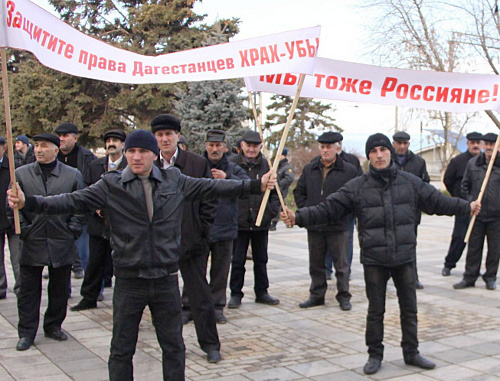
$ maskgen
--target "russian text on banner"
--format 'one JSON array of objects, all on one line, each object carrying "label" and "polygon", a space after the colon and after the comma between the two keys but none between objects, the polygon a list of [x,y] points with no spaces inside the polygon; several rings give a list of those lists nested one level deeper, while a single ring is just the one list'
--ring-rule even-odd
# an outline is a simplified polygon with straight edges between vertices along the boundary
[{"label": "russian text on banner", "polygon": [[31,51],[42,64],[59,71],[77,76],[119,83],[167,83],[235,78],[284,72],[305,73],[310,74],[314,72],[315,59],[319,42],[320,30],[319,26],[280,33],[272,35],[157,56],[145,56],[114,47],[78,31],[48,12],[27,0],[1,0],[0,19],[0,46]]},{"label": "russian text on banner", "polygon": [[[484,110],[495,110],[500,112],[500,95],[499,90],[500,76],[485,74],[470,74],[409,70],[380,67],[334,60],[318,57],[314,75],[307,75],[301,94],[302,97],[391,105],[455,112],[474,112]],[[297,87],[298,75],[292,74],[277,74],[254,77],[244,79],[248,91],[265,92],[293,96]]]}]

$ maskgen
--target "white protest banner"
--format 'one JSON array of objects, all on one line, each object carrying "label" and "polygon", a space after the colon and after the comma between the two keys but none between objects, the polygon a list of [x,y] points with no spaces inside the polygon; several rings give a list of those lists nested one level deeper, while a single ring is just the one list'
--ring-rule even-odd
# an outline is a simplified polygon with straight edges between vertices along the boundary
[{"label": "white protest banner", "polygon": [[[500,96],[499,92],[500,76],[483,74],[468,74],[410,70],[387,68],[328,59],[318,57],[314,75],[307,75],[301,95],[302,97],[349,101],[353,102],[403,106],[417,108],[456,112],[473,112],[483,110],[495,110],[500,112]],[[294,95],[297,85],[298,75],[290,74],[276,74],[249,78],[245,77],[245,83],[248,90],[258,92],[266,92],[290,96]]]},{"label": "white protest banner", "polygon": [[320,26],[307,28],[256,38],[157,56],[145,56],[114,47],[78,31],[28,0],[1,0],[0,19],[0,46],[31,51],[42,64],[56,70],[77,76],[112,82],[141,84],[146,83],[170,83],[182,81],[196,81],[235,78],[286,72],[313,74],[315,59],[319,42]]}]

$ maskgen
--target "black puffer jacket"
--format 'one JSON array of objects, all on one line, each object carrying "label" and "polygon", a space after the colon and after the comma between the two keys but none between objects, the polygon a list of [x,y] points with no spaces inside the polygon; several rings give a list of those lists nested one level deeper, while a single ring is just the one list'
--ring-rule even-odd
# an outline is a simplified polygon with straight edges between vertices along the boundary
[{"label": "black puffer jacket", "polygon": [[[213,242],[225,240],[233,240],[237,238],[238,232],[238,209],[237,198],[222,198],[218,200],[218,205],[210,235],[210,241]],[[249,179],[249,177],[241,167],[234,163],[228,161],[226,154],[224,154],[221,160],[215,164],[208,160],[205,150],[204,156],[207,160],[210,167],[224,171],[226,174],[226,179],[238,180]]]},{"label": "black puffer jacket", "polygon": [[430,178],[427,171],[426,167],[426,163],[424,159],[419,156],[414,154],[412,151],[408,151],[406,158],[401,165],[399,163],[394,154],[393,156],[393,160],[397,168],[403,171],[408,172],[418,177],[425,182],[430,183]]},{"label": "black puffer jacket", "polygon": [[[481,211],[477,218],[479,221],[488,222],[500,219],[500,157],[497,157],[493,166],[481,203]],[[477,199],[488,167],[484,152],[478,156],[473,158],[468,162],[461,185],[463,198],[469,201],[473,201]]]},{"label": "black puffer jacket", "polygon": [[[317,156],[303,168],[303,172],[297,183],[297,185],[293,192],[296,204],[299,208],[313,206],[325,201],[328,196],[335,192],[348,182],[357,176],[357,170],[353,165],[342,159],[338,156],[331,169],[323,181],[323,164],[321,161],[321,156]],[[308,226],[308,230],[325,231],[344,231],[348,230],[347,217],[343,217],[330,224],[324,225]]]},{"label": "black puffer jacket", "polygon": [[[76,258],[77,252],[75,241],[81,234],[84,217],[68,211],[64,214],[56,216],[45,216],[22,209],[20,215],[21,233],[20,237],[23,242],[20,260],[21,265],[40,266],[50,265],[57,268],[63,266],[73,264]],[[51,172],[45,185],[39,163],[35,162],[21,167],[16,170],[16,178],[26,196],[33,196],[37,195],[46,196],[73,192],[84,187],[84,183],[81,173],[77,170],[64,164],[57,162],[55,167]]]},{"label": "black puffer jacket", "polygon": [[[240,197],[238,200],[239,215],[238,220],[238,229],[246,231],[253,230],[261,231],[269,229],[272,220],[278,213],[280,205],[278,196],[275,190],[272,190],[270,195],[268,203],[260,226],[258,228],[255,224],[263,195],[252,195],[244,197]],[[229,159],[245,170],[250,179],[260,179],[262,175],[269,171],[269,167],[267,161],[260,152],[254,163],[247,163],[241,151],[239,155]]]},{"label": "black puffer jacket", "polygon": [[372,168],[363,175],[352,180],[338,191],[328,197],[326,201],[314,207],[300,209],[296,215],[296,223],[300,226],[307,226],[333,222],[347,213],[353,211],[358,219],[359,240],[361,249],[361,262],[366,265],[380,265],[391,267],[414,261],[416,256],[416,242],[415,227],[421,210],[429,214],[450,215],[463,215],[471,213],[469,203],[461,199],[446,197],[432,186],[413,175],[403,171],[397,170],[394,164],[389,168],[379,171]]},{"label": "black puffer jacket", "polygon": [[70,194],[46,198],[39,197],[27,199],[25,208],[33,212],[53,214],[75,211],[86,212],[105,208],[108,212],[111,228],[111,246],[116,277],[137,278],[140,271],[154,268],[167,269],[169,273],[177,271],[181,237],[181,222],[185,201],[205,198],[234,197],[252,192],[261,193],[260,182],[252,182],[248,180],[217,180],[192,178],[184,175],[176,168],[161,170],[154,166],[150,176],[152,180],[154,213],[152,221],[149,220],[142,182],[128,167],[122,172],[114,171],[104,174],[101,180],[87,188]]}]

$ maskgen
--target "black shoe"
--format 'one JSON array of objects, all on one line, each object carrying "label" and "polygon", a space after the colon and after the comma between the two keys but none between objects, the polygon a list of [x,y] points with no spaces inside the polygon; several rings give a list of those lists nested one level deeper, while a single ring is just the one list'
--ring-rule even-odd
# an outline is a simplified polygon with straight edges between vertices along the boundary
[{"label": "black shoe", "polygon": [[454,284],[453,287],[455,289],[463,289],[476,286],[474,284],[474,283],[467,282],[466,280],[463,280],[458,283]]},{"label": "black shoe", "polygon": [[45,332],[45,337],[51,338],[58,341],[63,341],[67,340],[68,337],[67,336],[62,330],[58,329],[50,332]]},{"label": "black shoe", "polygon": [[305,301],[299,304],[299,307],[302,308],[307,308],[324,305],[325,303],[324,299],[316,299],[310,298]]},{"label": "black shoe", "polygon": [[99,294],[97,298],[97,301],[102,301],[104,300],[104,296],[102,292],[100,293]]},{"label": "black shoe", "polygon": [[352,309],[352,306],[349,300],[343,300],[339,301],[340,310],[344,311],[348,311]]},{"label": "black shoe", "polygon": [[269,231],[276,231],[276,227],[277,223],[272,222],[269,228]]},{"label": "black shoe", "polygon": [[496,288],[496,282],[494,281],[490,281],[486,282],[486,289],[491,290],[495,290]]},{"label": "black shoe", "polygon": [[74,278],[77,279],[83,279],[84,277],[84,271],[82,270],[78,270],[74,271]]},{"label": "black shoe", "polygon": [[442,276],[450,276],[451,274],[451,269],[445,266],[444,268],[443,266],[442,272]]},{"label": "black shoe", "polygon": [[31,339],[27,337],[21,337],[18,342],[16,346],[16,350],[20,351],[24,351],[28,349],[33,345],[34,341]]},{"label": "black shoe", "polygon": [[70,310],[73,311],[80,311],[97,308],[97,303],[96,301],[92,301],[88,299],[83,298],[79,303],[72,307],[70,307]]},{"label": "black shoe", "polygon": [[227,322],[227,320],[223,313],[224,312],[220,310],[216,310],[215,313],[215,317],[216,323],[221,324],[226,324]]},{"label": "black shoe", "polygon": [[420,289],[418,290],[424,289],[424,285],[419,281],[417,279],[416,285],[416,289]]},{"label": "black shoe", "polygon": [[221,351],[215,350],[209,350],[207,354],[207,361],[210,363],[217,363],[221,361],[222,359],[220,352]]},{"label": "black shoe", "polygon": [[190,311],[182,311],[181,316],[182,320],[182,324],[184,325],[188,323],[193,320],[192,315]]},{"label": "black shoe", "polygon": [[278,298],[273,297],[267,293],[256,297],[255,302],[258,303],[270,305],[278,305],[280,302]]},{"label": "black shoe", "polygon": [[434,369],[436,365],[435,363],[429,360],[428,360],[421,355],[417,354],[412,357],[404,359],[405,363],[405,364],[415,366],[424,369]]},{"label": "black shoe", "polygon": [[232,296],[228,304],[228,308],[233,309],[237,309],[240,307],[241,303],[241,298],[236,296]]},{"label": "black shoe", "polygon": [[366,363],[363,368],[364,373],[369,375],[374,374],[380,369],[381,365],[381,360],[373,357],[370,357]]}]

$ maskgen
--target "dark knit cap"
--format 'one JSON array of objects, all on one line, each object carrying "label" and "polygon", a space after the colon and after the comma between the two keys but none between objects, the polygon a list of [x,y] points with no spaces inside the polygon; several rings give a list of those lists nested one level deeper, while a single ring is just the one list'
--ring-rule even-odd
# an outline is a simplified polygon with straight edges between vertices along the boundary
[{"label": "dark knit cap", "polygon": [[157,140],[151,132],[144,130],[135,130],[126,138],[124,150],[126,151],[131,148],[143,148],[152,151],[155,155],[159,155],[159,150]]},{"label": "dark knit cap", "polygon": [[330,144],[336,143],[342,141],[343,138],[341,134],[337,132],[328,131],[319,136],[317,140],[319,143]]},{"label": "dark knit cap", "polygon": [[32,139],[34,141],[41,141],[43,140],[48,141],[54,144],[59,148],[60,146],[60,140],[58,136],[54,134],[46,133],[36,134]]},{"label": "dark knit cap", "polygon": [[244,133],[241,140],[246,142],[247,143],[259,144],[263,142],[262,141],[258,132],[254,131],[248,131]]},{"label": "dark knit cap", "polygon": [[383,146],[389,149],[390,149],[391,153],[395,152],[394,151],[393,147],[391,143],[391,142],[387,136],[381,133],[375,133],[377,134],[370,135],[367,140],[366,142],[365,149],[366,156],[368,159],[369,153],[373,148],[374,148],[378,146]]},{"label": "dark knit cap", "polygon": [[29,144],[29,140],[27,136],[25,135],[18,135],[15,140],[17,141],[21,141],[23,143],[27,145]]},{"label": "dark knit cap", "polygon": [[68,122],[62,122],[57,128],[56,126],[55,133],[58,134],[62,134],[73,133],[78,134],[79,132],[78,128],[75,124]]},{"label": "dark knit cap", "polygon": [[220,130],[212,129],[214,130],[210,130],[207,132],[205,141],[208,142],[224,142],[226,137],[226,135],[224,131]]},{"label": "dark knit cap", "polygon": [[153,118],[151,122],[151,128],[153,133],[160,130],[170,129],[179,132],[181,131],[181,125],[179,119],[173,115],[169,114],[160,114]]},{"label": "dark knit cap", "polygon": [[125,132],[123,130],[117,129],[112,129],[114,130],[110,130],[104,133],[103,138],[104,142],[105,142],[110,138],[117,138],[121,140],[121,141],[125,141],[127,136]]},{"label": "dark knit cap", "polygon": [[411,137],[410,136],[407,132],[403,131],[397,131],[393,136],[393,140],[396,141],[409,141]]},{"label": "dark knit cap", "polygon": [[495,143],[497,139],[498,135],[494,133],[487,133],[482,136],[482,140],[486,142],[490,142]]},{"label": "dark knit cap", "polygon": [[481,133],[477,132],[471,132],[466,135],[467,140],[475,141],[479,141],[483,139],[483,135]]}]

